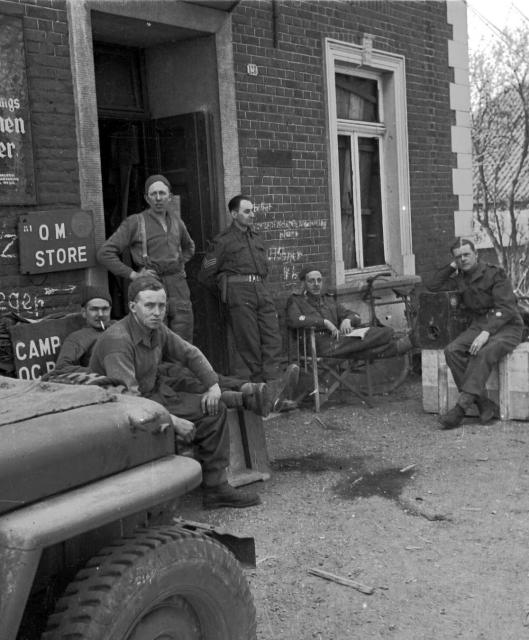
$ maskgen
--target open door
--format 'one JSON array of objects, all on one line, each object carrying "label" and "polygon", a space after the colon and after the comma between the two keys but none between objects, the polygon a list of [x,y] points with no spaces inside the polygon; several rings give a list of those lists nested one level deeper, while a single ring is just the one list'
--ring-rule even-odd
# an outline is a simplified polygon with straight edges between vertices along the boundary
[{"label": "open door", "polygon": [[160,173],[167,177],[173,188],[173,194],[180,196],[182,218],[196,246],[195,257],[187,264],[186,269],[193,307],[195,324],[193,343],[206,354],[216,371],[227,372],[227,352],[224,340],[218,340],[224,329],[225,321],[222,305],[213,295],[198,282],[197,275],[205,253],[207,243],[218,231],[218,216],[215,210],[215,194],[211,161],[212,147],[208,117],[203,111],[149,121],[146,126],[145,175]]}]

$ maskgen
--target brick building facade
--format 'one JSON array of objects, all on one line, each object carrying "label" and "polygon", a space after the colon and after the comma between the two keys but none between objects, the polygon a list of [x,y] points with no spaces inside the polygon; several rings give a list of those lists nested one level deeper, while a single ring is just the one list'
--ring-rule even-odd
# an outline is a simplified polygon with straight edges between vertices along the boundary
[{"label": "brick building facade", "polygon": [[413,280],[444,259],[447,244],[454,233],[470,234],[472,203],[465,6],[461,1],[253,0],[205,2],[116,2],[112,0],[0,0],[0,20],[21,23],[33,154],[33,193],[23,204],[0,197],[0,312],[12,310],[32,318],[76,305],[82,282],[106,282],[106,273],[92,267],[22,273],[20,262],[20,219],[46,211],[92,212],[94,226],[89,236],[97,247],[125,215],[141,210],[143,180],[150,172],[165,171],[181,199],[182,215],[197,244],[197,255],[188,272],[197,319],[197,343],[207,351],[218,339],[206,336],[214,308],[194,279],[208,239],[227,224],[226,200],[242,190],[256,203],[257,226],[264,235],[272,265],[271,281],[281,309],[301,267],[311,262],[320,266],[339,293],[352,300],[368,274],[387,269],[394,275],[390,283]]}]

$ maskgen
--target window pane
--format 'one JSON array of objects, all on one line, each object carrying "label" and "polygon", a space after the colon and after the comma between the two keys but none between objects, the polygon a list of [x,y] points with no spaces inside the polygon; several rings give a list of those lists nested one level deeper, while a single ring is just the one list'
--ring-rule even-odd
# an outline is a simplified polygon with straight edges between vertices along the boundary
[{"label": "window pane", "polygon": [[339,173],[340,183],[341,220],[342,232],[342,246],[344,265],[345,270],[356,268],[357,264],[355,246],[355,232],[354,205],[352,181],[351,150],[351,138],[348,136],[338,136]]},{"label": "window pane", "polygon": [[337,117],[341,119],[357,120],[371,122],[378,122],[378,88],[376,80],[369,79],[337,73],[335,75],[336,91]]},{"label": "window pane", "polygon": [[382,206],[379,152],[379,140],[375,138],[359,138],[358,142],[361,207],[362,232],[364,267],[385,264],[384,247]]}]

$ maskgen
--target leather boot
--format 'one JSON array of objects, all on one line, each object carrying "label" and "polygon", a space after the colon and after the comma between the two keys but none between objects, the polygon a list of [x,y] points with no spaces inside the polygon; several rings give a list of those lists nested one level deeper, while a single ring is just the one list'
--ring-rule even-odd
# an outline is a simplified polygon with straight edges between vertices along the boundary
[{"label": "leather boot", "polygon": [[272,400],[269,387],[266,383],[252,383],[248,382],[239,387],[242,394],[243,404],[244,408],[253,412],[257,415],[264,417],[268,416],[271,410]]},{"label": "leather boot", "polygon": [[476,400],[480,416],[480,420],[481,424],[487,424],[491,422],[499,417],[499,409],[498,405],[488,398],[489,397],[481,396]]},{"label": "leather boot", "polygon": [[261,500],[258,494],[251,492],[238,490],[234,488],[226,482],[219,485],[210,487],[203,487],[203,507],[206,509],[214,509],[226,507],[229,508],[245,508],[261,504]]},{"label": "leather boot", "polygon": [[270,390],[272,406],[272,411],[278,411],[282,400],[290,400],[292,397],[299,380],[299,374],[300,370],[298,364],[291,364],[286,369],[282,376],[275,380],[268,381],[267,384]]},{"label": "leather boot", "polygon": [[465,414],[465,410],[458,404],[457,404],[446,413],[438,417],[438,420],[441,425],[441,429],[446,430],[456,428],[460,426],[464,418]]}]

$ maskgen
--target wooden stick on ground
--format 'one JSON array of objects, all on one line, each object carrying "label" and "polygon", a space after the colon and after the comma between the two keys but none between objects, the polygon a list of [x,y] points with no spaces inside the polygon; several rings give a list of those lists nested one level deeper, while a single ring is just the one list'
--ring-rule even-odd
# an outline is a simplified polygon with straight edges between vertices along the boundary
[{"label": "wooden stick on ground", "polygon": [[309,568],[308,573],[342,585],[351,587],[365,594],[370,595],[374,593],[374,588],[364,585],[360,583],[347,578],[344,578],[316,568]]}]

